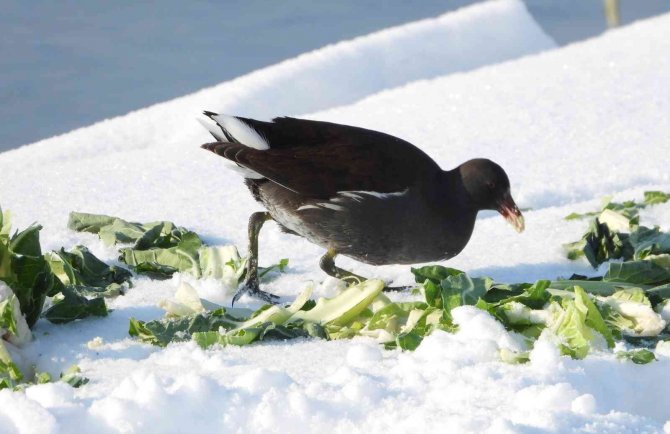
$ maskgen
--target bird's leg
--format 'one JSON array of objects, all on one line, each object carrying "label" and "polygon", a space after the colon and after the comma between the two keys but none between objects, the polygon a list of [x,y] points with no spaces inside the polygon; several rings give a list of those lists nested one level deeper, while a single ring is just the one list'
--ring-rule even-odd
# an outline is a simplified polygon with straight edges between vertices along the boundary
[{"label": "bird's leg", "polygon": [[258,239],[260,230],[265,222],[272,219],[270,213],[266,212],[255,212],[250,217],[248,227],[248,234],[249,240],[248,253],[249,257],[246,265],[245,280],[233,297],[231,306],[243,295],[247,294],[273,304],[277,303],[278,296],[261,290],[259,286],[258,271]]},{"label": "bird's leg", "polygon": [[[334,260],[337,254],[333,249],[329,249],[320,259],[320,268],[330,276],[346,281],[358,283],[369,279],[343,269],[336,266]],[[393,287],[385,286],[383,290],[384,292],[401,291],[411,289],[411,286],[405,286]]]},{"label": "bird's leg", "polygon": [[319,264],[321,269],[325,272],[330,276],[339,279],[347,281],[351,281],[356,283],[361,282],[367,280],[367,279],[361,276],[355,274],[351,272],[340,268],[336,266],[334,260],[337,254],[333,249],[329,249],[321,258]]}]

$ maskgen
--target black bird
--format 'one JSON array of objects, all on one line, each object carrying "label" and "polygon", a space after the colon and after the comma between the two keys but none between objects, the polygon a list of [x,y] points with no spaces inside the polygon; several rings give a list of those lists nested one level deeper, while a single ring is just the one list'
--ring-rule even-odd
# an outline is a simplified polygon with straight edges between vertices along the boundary
[{"label": "black bird", "polygon": [[258,234],[265,220],[275,220],[285,232],[302,236],[327,250],[319,264],[328,275],[340,278],[359,277],[334,265],[334,257],[339,254],[373,265],[406,264],[446,260],[461,252],[471,237],[477,214],[480,210],[498,210],[520,233],[524,228],[524,220],[510,193],[509,179],[502,167],[487,159],[472,159],[451,170],[444,171],[426,154],[414,145],[388,134],[361,128],[319,121],[282,117],[267,122],[206,112],[205,115],[217,124],[203,123],[217,141],[201,146],[235,163],[231,167],[241,172],[253,196],[268,211],[252,213],[249,222],[249,258],[245,281],[233,298],[233,304],[244,292],[270,302],[277,297],[260,290],[257,276],[258,254]]}]

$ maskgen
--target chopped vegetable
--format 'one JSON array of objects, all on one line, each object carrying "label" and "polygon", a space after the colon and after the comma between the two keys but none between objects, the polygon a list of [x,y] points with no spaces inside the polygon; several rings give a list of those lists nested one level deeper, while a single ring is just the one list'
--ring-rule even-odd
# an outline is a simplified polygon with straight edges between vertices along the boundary
[{"label": "chopped vegetable", "polygon": [[74,291],[82,295],[101,296],[111,297],[122,294],[132,276],[130,272],[123,268],[108,265],[97,258],[85,246],[76,246],[67,253],[63,248],[58,252],[51,252],[44,255],[52,272],[63,286],[72,286]]},{"label": "chopped vegetable", "polygon": [[625,360],[629,360],[636,364],[647,364],[651,362],[657,360],[653,352],[647,349],[636,349],[638,350],[625,351],[621,351],[616,353],[617,358]]},{"label": "chopped vegetable", "polygon": [[16,232],[13,236],[9,236],[10,229],[8,215],[0,211],[0,280],[6,283],[12,290],[19,302],[21,311],[25,317],[28,326],[32,327],[40,316],[47,295],[51,295],[54,287],[54,278],[48,265],[42,254],[39,239],[40,225],[33,225],[20,232]]},{"label": "chopped vegetable", "polygon": [[[166,278],[177,272],[186,272],[198,278],[213,278],[222,280],[230,293],[235,290],[245,271],[246,260],[239,257],[236,247],[232,246],[213,247],[204,245],[198,234],[168,221],[145,223],[135,223],[111,216],[72,212],[69,219],[68,227],[73,230],[95,233],[108,245],[134,243],[129,247],[121,247],[119,260],[129,265],[135,272],[149,275],[156,278]],[[288,259],[282,259],[279,263],[266,268],[259,267],[259,278],[275,270],[283,272],[288,264]]]},{"label": "chopped vegetable", "polygon": [[81,375],[81,370],[78,365],[73,365],[65,371],[60,374],[60,380],[66,383],[75,388],[81,387],[89,382],[89,379]]},{"label": "chopped vegetable", "polygon": [[583,236],[581,240],[564,245],[568,258],[574,260],[584,256],[594,268],[610,259],[637,260],[644,259],[648,256],[666,254],[670,253],[670,234],[661,232],[658,227],[650,228],[639,225],[639,210],[648,206],[668,202],[670,194],[654,191],[649,191],[644,194],[644,202],[639,204],[633,201],[621,203],[607,202],[600,212],[581,214],[571,214],[567,219],[590,217],[595,217],[591,222],[587,231]]}]

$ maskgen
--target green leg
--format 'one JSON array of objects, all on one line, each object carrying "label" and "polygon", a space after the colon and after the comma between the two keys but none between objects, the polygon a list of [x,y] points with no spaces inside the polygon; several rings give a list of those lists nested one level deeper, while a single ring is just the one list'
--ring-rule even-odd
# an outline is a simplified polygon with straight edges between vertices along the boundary
[{"label": "green leg", "polygon": [[[337,254],[333,249],[329,249],[320,259],[320,268],[330,276],[346,281],[356,283],[367,280],[366,278],[336,266],[334,260]],[[413,288],[410,286],[405,286],[393,287],[385,286],[384,291],[386,292],[401,291],[407,290]]]},{"label": "green leg", "polygon": [[258,298],[266,302],[274,304],[279,297],[261,290],[259,286],[258,271],[258,237],[263,224],[267,221],[272,219],[271,215],[267,212],[255,212],[250,217],[248,227],[248,234],[249,240],[248,253],[249,257],[246,266],[245,280],[232,299],[232,305],[239,300],[240,297],[245,294]]}]

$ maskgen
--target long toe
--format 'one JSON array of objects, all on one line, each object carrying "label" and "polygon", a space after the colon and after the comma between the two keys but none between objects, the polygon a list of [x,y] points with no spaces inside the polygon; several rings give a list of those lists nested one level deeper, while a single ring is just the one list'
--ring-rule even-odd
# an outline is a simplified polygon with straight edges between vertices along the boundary
[{"label": "long toe", "polygon": [[233,297],[231,305],[232,307],[243,295],[247,294],[252,297],[259,299],[267,303],[273,304],[277,304],[280,297],[262,290],[260,288],[257,282],[251,281],[242,284],[237,291]]},{"label": "long toe", "polygon": [[266,302],[270,304],[277,304],[280,297],[274,294],[258,289],[257,291],[253,292],[250,293],[250,295],[261,300]]},{"label": "long toe", "polygon": [[394,292],[407,291],[411,290],[414,286],[385,286],[383,289],[384,292]]}]

